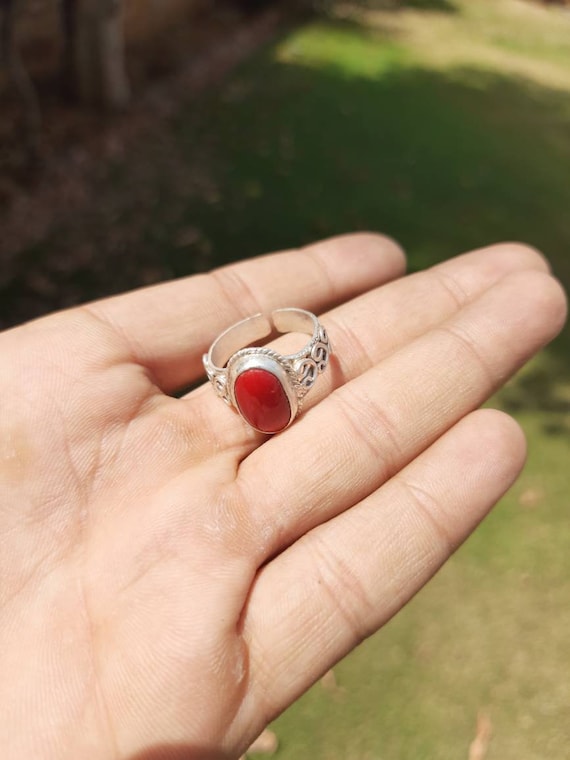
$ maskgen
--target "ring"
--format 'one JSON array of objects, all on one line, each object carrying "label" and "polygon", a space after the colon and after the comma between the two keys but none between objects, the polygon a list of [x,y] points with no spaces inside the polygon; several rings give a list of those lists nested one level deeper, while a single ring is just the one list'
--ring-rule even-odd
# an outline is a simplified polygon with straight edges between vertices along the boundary
[{"label": "ring", "polygon": [[[213,342],[208,353],[203,356],[205,370],[218,396],[235,409],[250,426],[261,433],[272,434],[280,432],[289,426],[301,409],[304,398],[314,385],[318,376],[327,368],[332,350],[327,333],[314,314],[299,308],[285,308],[272,311],[270,318],[260,314],[244,319],[226,330]],[[308,333],[312,338],[298,353],[283,356],[270,348],[248,346],[270,336],[274,330],[280,333]]]}]

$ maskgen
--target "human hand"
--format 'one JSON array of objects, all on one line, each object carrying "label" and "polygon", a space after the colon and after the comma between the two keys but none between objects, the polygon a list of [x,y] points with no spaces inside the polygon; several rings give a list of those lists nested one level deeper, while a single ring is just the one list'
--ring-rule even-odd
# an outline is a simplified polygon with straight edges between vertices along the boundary
[{"label": "human hand", "polygon": [[[237,757],[269,722],[365,637],[383,625],[427,581],[512,483],[523,465],[526,446],[517,424],[500,412],[474,409],[562,328],[565,298],[538,253],[516,244],[497,246],[451,260],[429,271],[402,278],[404,259],[395,244],[378,236],[358,235],[328,241],[298,252],[278,254],[51,316],[1,334],[0,503],[0,741],[3,760],[217,760]],[[305,411],[287,431],[269,440],[248,428],[206,385],[179,399],[167,395],[200,379],[202,354],[220,331],[248,314],[296,305],[319,313],[338,304],[323,316],[336,356],[307,399]]]}]

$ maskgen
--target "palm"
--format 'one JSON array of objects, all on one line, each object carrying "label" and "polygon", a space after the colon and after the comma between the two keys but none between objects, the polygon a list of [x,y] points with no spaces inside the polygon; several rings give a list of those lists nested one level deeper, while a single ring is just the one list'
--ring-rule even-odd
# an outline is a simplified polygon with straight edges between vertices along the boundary
[{"label": "palm", "polygon": [[[0,602],[1,738],[5,758],[230,758],[236,756],[264,725],[368,633],[382,625],[434,571],[518,473],[523,455],[518,432],[501,417],[466,417],[500,381],[554,334],[562,320],[562,297],[550,279],[539,273],[502,278],[514,270],[543,270],[542,260],[527,249],[507,247],[458,259],[434,275],[420,275],[363,295],[325,316],[339,358],[328,378],[321,381],[305,415],[287,432],[264,444],[204,386],[181,400],[166,395],[200,377],[200,355],[220,329],[256,308],[251,293],[263,299],[258,308],[297,304],[316,310],[354,297],[400,274],[401,256],[389,242],[357,237],[319,246],[305,255],[293,254],[247,263],[209,280],[174,284],[61,315],[3,334],[0,379],[3,402],[0,450]],[[467,328],[494,307],[496,320],[518,308],[501,336],[467,347]],[[513,297],[522,290],[535,302],[522,346],[505,355],[504,343],[520,329],[524,311]],[[397,387],[431,354],[436,357],[422,393],[397,394]],[[473,487],[485,479],[475,496],[460,495],[466,450],[478,450],[486,443],[473,472]],[[444,494],[436,470],[458,468],[458,483]],[[461,377],[468,378],[456,402],[444,405],[444,391]],[[507,451],[506,464],[489,475],[489,457]],[[404,312],[396,307],[407,297],[419,305]],[[370,547],[364,560],[356,550],[367,537]],[[453,514],[453,505],[463,498],[464,514]],[[436,352],[452,357],[439,369]],[[420,422],[418,403],[428,395]],[[389,328],[378,336],[378,318]],[[389,393],[393,411],[381,399]]]},{"label": "palm", "polygon": [[[219,529],[224,517],[218,512],[226,475],[222,468],[211,478],[212,456],[200,443],[199,420],[192,420],[192,402],[182,415],[179,404],[161,394],[148,376],[135,365],[118,363],[129,349],[109,328],[85,312],[62,335],[51,362],[43,366],[36,360],[47,335],[32,335],[15,349],[23,365],[16,386],[26,407],[25,420],[21,419],[22,409],[14,410],[16,428],[10,436],[10,411],[7,415],[8,443],[13,449],[11,474],[14,501],[9,490],[4,508],[17,520],[23,544],[18,563],[4,553],[4,560],[12,561],[3,575],[10,628],[8,642],[18,657],[18,686],[23,698],[49,677],[50,700],[44,713],[35,716],[43,731],[75,721],[73,756],[84,757],[85,728],[96,738],[101,757],[115,757],[117,737],[133,713],[147,739],[158,736],[165,721],[174,732],[191,729],[196,737],[220,736],[239,706],[245,682],[234,676],[245,670],[246,654],[235,626],[251,580],[246,562],[237,562]],[[98,353],[95,359],[85,345],[85,334]],[[208,518],[199,534],[197,515]],[[5,704],[15,704],[12,685]],[[9,341],[18,341],[17,332],[4,336]],[[18,757],[37,756],[31,749]],[[51,662],[45,672],[48,649]],[[41,473],[43,480],[30,482]]]}]

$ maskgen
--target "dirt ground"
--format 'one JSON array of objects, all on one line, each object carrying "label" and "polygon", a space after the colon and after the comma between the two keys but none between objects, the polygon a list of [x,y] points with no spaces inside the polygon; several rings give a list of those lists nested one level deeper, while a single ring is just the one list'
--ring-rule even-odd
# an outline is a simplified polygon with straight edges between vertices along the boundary
[{"label": "dirt ground", "polygon": [[[18,101],[8,92],[0,93],[2,117],[0,127],[0,327],[7,327],[48,311],[72,305],[101,292],[115,292],[122,279],[105,261],[96,260],[88,237],[94,232],[85,225],[83,217],[92,215],[91,210],[104,204],[105,223],[123,214],[126,200],[119,195],[97,198],[101,178],[117,158],[155,136],[160,139],[161,126],[207,87],[215,87],[231,69],[271,38],[290,18],[283,8],[248,16],[218,8],[175,28],[166,24],[152,41],[141,32],[130,39],[129,64],[135,99],[126,114],[116,115],[88,112],[66,104],[59,93],[55,52],[37,47],[38,60],[30,65],[41,99],[44,123],[41,166],[31,172],[18,135],[20,115]],[[146,284],[169,276],[169,272],[146,271],[144,263],[137,259],[136,224],[115,224],[107,233],[123,251],[122,271],[132,273],[125,283]],[[148,187],[145,179],[153,167],[146,167],[143,149],[137,155],[139,180],[130,185],[129,207],[144,207]],[[43,243],[63,225],[69,232],[64,256]],[[81,290],[64,284],[76,279],[78,269],[98,285]],[[176,155],[161,157],[172,166],[172,181],[177,183]],[[37,245],[42,249],[38,256],[33,253]],[[104,278],[113,278],[106,287]]]}]

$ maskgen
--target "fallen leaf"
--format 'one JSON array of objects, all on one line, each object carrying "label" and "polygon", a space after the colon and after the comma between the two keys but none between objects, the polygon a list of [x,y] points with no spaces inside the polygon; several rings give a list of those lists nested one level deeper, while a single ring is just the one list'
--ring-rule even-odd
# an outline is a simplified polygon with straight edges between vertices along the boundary
[{"label": "fallen leaf", "polygon": [[246,753],[246,757],[252,754],[264,754],[273,755],[278,748],[278,740],[274,732],[267,729],[262,732],[262,733],[250,747]]},{"label": "fallen leaf", "polygon": [[321,679],[321,684],[326,690],[335,692],[339,688],[337,682],[335,674],[333,669],[330,669]]},{"label": "fallen leaf", "polygon": [[545,497],[545,494],[543,490],[539,488],[526,488],[521,494],[519,498],[519,504],[524,507],[528,508],[532,508],[537,507],[539,503],[543,501]]},{"label": "fallen leaf", "polygon": [[489,745],[492,732],[492,724],[489,715],[483,711],[479,711],[477,718],[477,724],[476,735],[469,748],[468,760],[485,760]]},{"label": "fallen leaf", "polygon": [[345,689],[338,684],[335,673],[333,669],[331,669],[320,679],[320,683],[323,688],[328,692],[334,696],[337,697],[345,693]]}]

